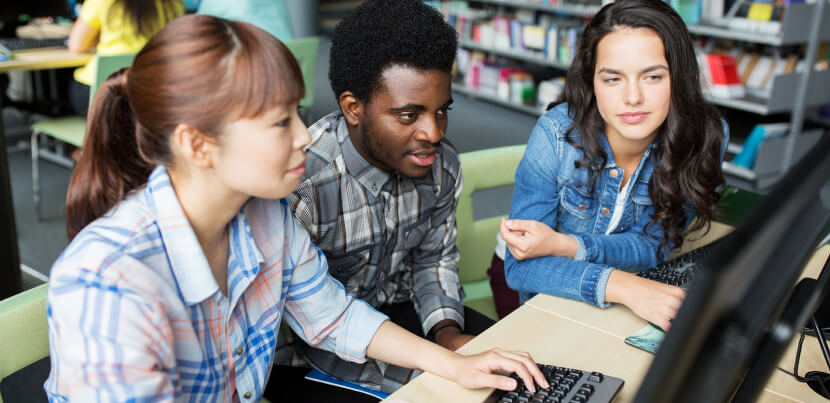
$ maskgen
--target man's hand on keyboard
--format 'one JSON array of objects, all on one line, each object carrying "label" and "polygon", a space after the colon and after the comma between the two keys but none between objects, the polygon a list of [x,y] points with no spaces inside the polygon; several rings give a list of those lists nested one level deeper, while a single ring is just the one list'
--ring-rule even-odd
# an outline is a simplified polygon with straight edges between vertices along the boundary
[{"label": "man's hand on keyboard", "polygon": [[678,310],[686,294],[683,289],[640,277],[634,274],[619,270],[612,270],[606,288],[606,301],[614,303],[621,303],[625,305],[638,316],[650,322],[666,331],[670,328],[672,319],[676,316]]},{"label": "man's hand on keyboard", "polygon": [[495,348],[479,354],[468,356],[458,355],[457,361],[453,363],[455,367],[455,378],[458,383],[467,388],[478,388],[491,387],[503,390],[514,390],[517,386],[516,381],[509,377],[491,373],[497,370],[515,373],[520,377],[528,389],[535,392],[536,385],[546,388],[550,386],[530,355],[524,352],[514,352]]}]

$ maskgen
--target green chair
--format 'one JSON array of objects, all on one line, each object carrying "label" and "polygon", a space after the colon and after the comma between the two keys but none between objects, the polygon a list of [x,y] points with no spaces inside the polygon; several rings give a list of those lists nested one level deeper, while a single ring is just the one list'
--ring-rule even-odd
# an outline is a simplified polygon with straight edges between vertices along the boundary
[{"label": "green chair", "polygon": [[457,207],[457,223],[458,231],[456,245],[461,256],[458,263],[459,277],[466,294],[465,305],[493,319],[498,320],[487,273],[497,243],[496,236],[503,216],[474,220],[473,213],[473,196],[478,191],[512,185],[516,169],[525,149],[525,145],[516,145],[469,152],[460,154],[464,185]]},{"label": "green chair", "polygon": [[301,100],[299,105],[302,113],[306,115],[305,118],[308,118],[308,114],[314,100],[314,86],[317,55],[320,41],[319,37],[307,37],[303,38],[297,38],[283,42],[298,61],[302,74],[305,86],[305,97]]},{"label": "green chair", "polygon": [[48,285],[44,284],[37,287],[0,301],[0,347],[0,380],[29,365],[39,360],[49,356],[48,328],[46,310],[46,298]]},{"label": "green chair", "polygon": [[[71,169],[74,165],[73,161],[63,155],[60,151],[65,143],[79,148],[82,146],[85,133],[86,123],[85,118],[78,116],[69,116],[37,122],[32,125],[31,148],[33,199],[35,211],[38,219],[41,219],[41,209],[39,161],[42,158]],[[131,64],[136,54],[124,54],[126,55],[95,56],[96,70],[95,80],[90,89],[90,103],[99,85],[113,73]],[[58,152],[51,152],[47,150],[41,151],[39,142],[41,135],[58,140]]]}]

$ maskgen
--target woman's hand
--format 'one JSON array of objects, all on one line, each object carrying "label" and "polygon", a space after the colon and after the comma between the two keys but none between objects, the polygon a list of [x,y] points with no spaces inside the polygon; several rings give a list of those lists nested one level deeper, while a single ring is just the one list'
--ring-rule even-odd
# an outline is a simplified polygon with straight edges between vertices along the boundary
[{"label": "woman's hand", "polygon": [[529,389],[535,392],[535,383],[545,388],[550,386],[528,353],[512,352],[496,348],[483,353],[467,356],[456,353],[409,332],[388,320],[380,326],[367,347],[366,356],[407,368],[417,368],[457,382],[466,388],[479,388],[490,387],[506,390],[516,389],[516,381],[510,377],[490,373],[497,370],[516,373]]},{"label": "woman's hand", "polygon": [[514,219],[510,220],[502,220],[500,227],[500,233],[515,259],[522,260],[543,256],[562,256],[572,258],[576,255],[578,244],[575,238],[557,232],[545,224],[534,220],[523,220]]},{"label": "woman's hand", "polygon": [[687,293],[683,289],[640,277],[634,274],[619,270],[612,270],[606,288],[606,301],[620,303],[625,305],[640,317],[667,331],[681,304]]},{"label": "woman's hand", "polygon": [[535,393],[537,385],[548,389],[549,384],[530,355],[524,352],[507,351],[496,348],[479,354],[468,356],[458,355],[455,361],[456,372],[455,379],[459,384],[467,388],[478,388],[491,387],[503,390],[513,390],[518,386],[515,380],[507,376],[494,374],[491,372],[498,370],[515,373],[519,376],[530,391]]}]

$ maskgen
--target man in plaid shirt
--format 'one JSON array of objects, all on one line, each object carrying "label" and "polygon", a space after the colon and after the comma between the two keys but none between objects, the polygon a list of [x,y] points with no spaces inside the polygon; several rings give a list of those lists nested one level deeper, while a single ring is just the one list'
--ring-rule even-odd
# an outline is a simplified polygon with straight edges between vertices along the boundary
[{"label": "man in plaid shirt", "polygon": [[[327,256],[330,273],[345,285],[347,292],[373,305],[407,330],[429,337],[453,351],[492,324],[492,320],[462,305],[463,293],[458,279],[455,212],[462,184],[458,153],[444,137],[451,103],[451,70],[457,47],[457,32],[443,21],[442,14],[418,0],[388,2],[369,0],[338,24],[332,37],[329,77],[340,108],[309,127],[313,142],[307,147],[307,169],[299,188],[288,200],[298,222],[308,230],[312,240]],[[296,340],[297,358],[331,375],[389,393],[412,379],[415,371],[371,360],[364,364],[349,363],[325,351],[310,347]]]}]

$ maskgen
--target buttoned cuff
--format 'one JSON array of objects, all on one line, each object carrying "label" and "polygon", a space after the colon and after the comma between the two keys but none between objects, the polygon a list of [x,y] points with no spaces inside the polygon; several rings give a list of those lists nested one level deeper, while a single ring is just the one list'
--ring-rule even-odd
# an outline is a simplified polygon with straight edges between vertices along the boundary
[{"label": "buttoned cuff", "polygon": [[366,361],[366,351],[370,342],[383,322],[389,319],[387,316],[379,312],[362,300],[354,299],[352,302],[345,319],[346,333],[342,336],[337,338],[335,353],[342,359],[353,362],[362,363]]}]

